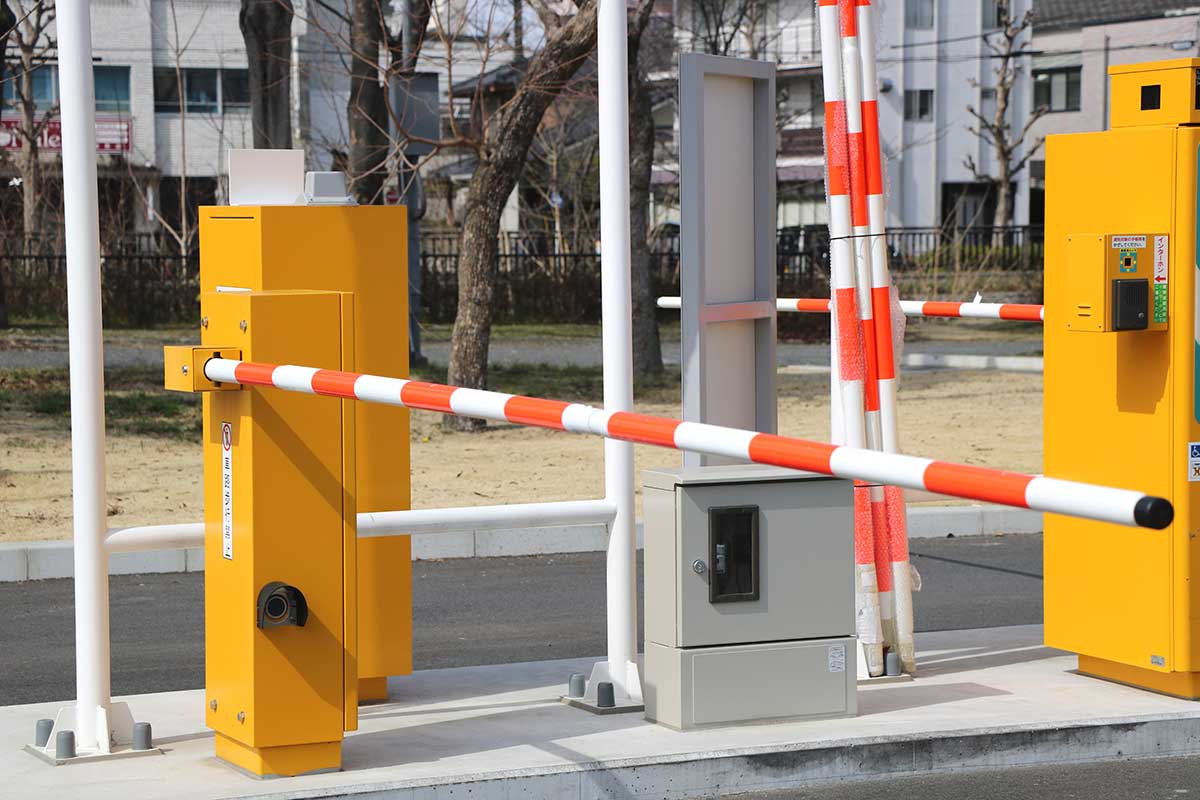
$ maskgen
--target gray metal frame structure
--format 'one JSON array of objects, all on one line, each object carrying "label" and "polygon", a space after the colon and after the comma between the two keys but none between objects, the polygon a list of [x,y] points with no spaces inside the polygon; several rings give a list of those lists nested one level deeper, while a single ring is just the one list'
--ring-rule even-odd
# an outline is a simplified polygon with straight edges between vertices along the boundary
[{"label": "gray metal frame structure", "polygon": [[[776,369],[776,338],[775,67],[774,63],[690,53],[680,55],[681,296],[683,420],[772,432],[777,428]],[[728,459],[684,453],[684,467],[732,462]]]}]

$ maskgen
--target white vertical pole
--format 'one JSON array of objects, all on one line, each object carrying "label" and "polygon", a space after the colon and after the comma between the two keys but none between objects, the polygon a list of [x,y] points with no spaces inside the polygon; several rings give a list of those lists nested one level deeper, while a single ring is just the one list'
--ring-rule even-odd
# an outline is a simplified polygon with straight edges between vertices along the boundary
[{"label": "white vertical pole", "polygon": [[109,750],[110,677],[108,567],[104,541],[106,530],[104,383],[100,283],[97,183],[90,5],[86,0],[59,0],[57,15],[63,185],[67,270],[74,541],[76,676],[77,687],[75,731],[79,749]]},{"label": "white vertical pole", "polygon": [[[630,258],[627,36],[626,3],[622,0],[599,0],[597,25],[601,234],[603,373],[604,408],[608,411],[632,411],[632,320]],[[605,440],[605,495],[617,508],[610,530],[607,553],[607,617],[608,671],[618,703],[623,699],[640,700],[641,692],[636,672],[630,668],[636,656],[636,548],[634,510],[634,461],[631,443]]]}]

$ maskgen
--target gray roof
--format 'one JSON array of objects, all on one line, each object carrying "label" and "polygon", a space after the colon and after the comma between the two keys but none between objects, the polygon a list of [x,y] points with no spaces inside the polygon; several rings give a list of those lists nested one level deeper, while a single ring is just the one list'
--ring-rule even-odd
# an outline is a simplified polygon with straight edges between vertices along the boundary
[{"label": "gray roof", "polygon": [[1034,0],[1035,27],[1039,29],[1050,28],[1071,28],[1099,24],[1160,17],[1172,12],[1188,10],[1200,11],[1200,0]]}]

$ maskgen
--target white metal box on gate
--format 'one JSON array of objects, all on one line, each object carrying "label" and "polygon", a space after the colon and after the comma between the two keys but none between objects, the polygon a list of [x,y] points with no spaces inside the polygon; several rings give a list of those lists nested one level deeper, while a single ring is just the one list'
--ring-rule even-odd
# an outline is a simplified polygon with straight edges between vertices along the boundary
[{"label": "white metal box on gate", "polygon": [[804,717],[853,715],[856,711],[856,667],[854,631],[852,482],[758,465],[737,465],[644,472],[645,568],[645,657],[643,687],[647,718],[675,728]]}]

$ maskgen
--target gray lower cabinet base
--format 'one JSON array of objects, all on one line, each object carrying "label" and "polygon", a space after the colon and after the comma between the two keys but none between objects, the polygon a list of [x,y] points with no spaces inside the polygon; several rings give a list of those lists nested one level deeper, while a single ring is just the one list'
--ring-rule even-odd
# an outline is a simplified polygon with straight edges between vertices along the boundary
[{"label": "gray lower cabinet base", "polygon": [[852,637],[695,648],[673,648],[650,642],[645,643],[643,690],[646,719],[680,730],[744,723],[779,722],[790,719],[852,716],[857,713],[856,678],[856,640]]}]

